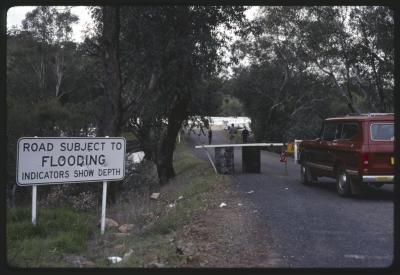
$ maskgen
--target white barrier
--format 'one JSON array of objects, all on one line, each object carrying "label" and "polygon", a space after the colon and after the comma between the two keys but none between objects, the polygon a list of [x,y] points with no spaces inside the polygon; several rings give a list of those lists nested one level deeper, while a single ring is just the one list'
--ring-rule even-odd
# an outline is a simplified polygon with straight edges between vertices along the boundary
[{"label": "white barrier", "polygon": [[226,144],[208,145],[199,145],[195,146],[196,149],[201,148],[208,148],[225,147],[246,147],[251,146],[249,147],[258,146],[264,147],[269,146],[283,146],[283,143],[245,143],[243,144]]},{"label": "white barrier", "polygon": [[222,126],[226,125],[231,125],[232,123],[236,126],[246,126],[248,127],[251,122],[251,119],[247,117],[211,117],[209,118],[211,126],[212,125],[218,125]]},{"label": "white barrier", "polygon": [[294,162],[297,163],[298,163],[298,144],[303,141],[301,140],[296,140],[295,138],[294,143]]}]

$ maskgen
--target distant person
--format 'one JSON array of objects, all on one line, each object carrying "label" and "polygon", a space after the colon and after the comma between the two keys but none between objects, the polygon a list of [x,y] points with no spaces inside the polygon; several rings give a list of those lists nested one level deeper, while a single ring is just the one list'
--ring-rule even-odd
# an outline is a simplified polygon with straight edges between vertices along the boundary
[{"label": "distant person", "polygon": [[242,130],[242,139],[243,143],[247,143],[248,141],[249,132],[246,127],[245,125],[243,132]]},{"label": "distant person", "polygon": [[232,141],[234,137],[235,132],[235,128],[233,123],[232,123],[230,128],[229,129],[229,139]]},{"label": "distant person", "polygon": [[211,144],[212,140],[212,132],[211,127],[209,127],[208,132],[208,136],[209,146]]}]

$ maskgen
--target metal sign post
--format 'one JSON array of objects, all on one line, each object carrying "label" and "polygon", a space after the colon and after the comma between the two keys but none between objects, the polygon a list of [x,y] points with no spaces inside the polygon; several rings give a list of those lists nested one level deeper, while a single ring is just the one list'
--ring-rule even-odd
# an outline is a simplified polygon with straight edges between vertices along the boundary
[{"label": "metal sign post", "polygon": [[102,205],[101,222],[101,234],[103,235],[105,231],[105,226],[106,208],[107,190],[107,181],[103,181],[103,186],[102,201]]},{"label": "metal sign post", "polygon": [[37,185],[32,185],[32,223],[35,227],[37,223],[36,220],[36,214],[37,198]]},{"label": "metal sign post", "polygon": [[[35,227],[37,223],[36,220],[36,216],[37,198],[37,187],[36,185],[32,185],[32,223]],[[34,138],[38,138],[38,136],[34,136]]]},{"label": "metal sign post", "polygon": [[[106,208],[107,190],[107,181],[103,181],[103,186],[102,201],[102,205],[101,222],[101,235],[103,235],[105,231],[105,226]],[[109,139],[109,136],[105,136],[105,138]]]}]

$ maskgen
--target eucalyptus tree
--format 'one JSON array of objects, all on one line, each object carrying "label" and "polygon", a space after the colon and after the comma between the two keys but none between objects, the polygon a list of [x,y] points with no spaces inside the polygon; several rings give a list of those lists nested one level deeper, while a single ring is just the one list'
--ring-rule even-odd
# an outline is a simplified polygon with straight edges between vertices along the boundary
[{"label": "eucalyptus tree", "polygon": [[[320,120],[326,116],[341,115],[352,112],[391,111],[390,100],[393,95],[393,57],[393,18],[390,10],[386,7],[348,7],[322,6],[316,7],[276,6],[274,7],[263,7],[248,32],[243,32],[246,36],[234,46],[234,57],[248,57],[251,66],[244,68],[238,68],[235,81],[249,81],[248,85],[243,85],[243,90],[251,90],[252,94],[269,99],[263,102],[264,107],[268,110],[263,121],[257,118],[258,113],[254,111],[254,123],[258,125],[258,137],[263,139],[267,127],[274,132],[281,138],[288,136],[294,127],[300,130],[296,125],[309,116],[312,111]],[[236,96],[242,99],[247,112],[261,105],[262,100],[256,99],[237,91]],[[285,122],[290,122],[285,131],[280,133],[275,125],[280,120],[281,127],[285,128]],[[279,120],[272,117],[273,113],[279,113]],[[306,130],[301,135],[307,135]],[[299,115],[301,119],[294,117]]]},{"label": "eucalyptus tree", "polygon": [[[310,111],[317,110],[328,101],[328,97],[324,95],[323,90],[333,90],[321,81],[321,76],[312,74],[312,60],[307,56],[302,47],[298,47],[302,43],[301,30],[299,22],[303,17],[303,7],[263,7],[259,17],[254,20],[248,30],[242,33],[246,35],[233,46],[233,56],[241,58],[248,58],[250,65],[236,68],[235,73],[230,85],[234,91],[234,95],[243,102],[245,113],[253,119],[251,127],[257,141],[280,141],[293,138],[301,132],[303,137],[312,135],[316,133],[315,129],[324,113],[317,111],[313,118]],[[300,123],[305,118],[310,124],[302,131],[295,126]]]},{"label": "eucalyptus tree", "polygon": [[[350,112],[387,111],[394,110],[390,103],[393,97],[394,37],[393,13],[389,7],[380,6],[356,7],[340,6],[318,7],[282,7],[275,16],[276,10],[266,9],[265,22],[276,25],[282,30],[291,30],[288,32],[279,34],[296,43],[301,59],[308,62],[315,73],[325,75],[327,80],[340,98],[346,102]],[[286,22],[281,20],[278,24],[274,20],[278,17],[282,18],[282,10],[285,14],[289,8],[291,16]],[[296,33],[295,40],[291,35],[292,31]],[[287,28],[288,24],[293,28]]]},{"label": "eucalyptus tree", "polygon": [[[26,17],[22,22],[23,30],[30,32],[38,43],[38,49],[40,60],[39,62],[31,63],[33,69],[39,80],[41,90],[43,94],[49,82],[45,74],[51,74],[55,75],[54,93],[56,97],[62,97],[62,93],[61,86],[63,82],[66,65],[66,47],[71,47],[72,24],[76,24],[79,20],[77,16],[71,13],[71,7],[64,7],[62,11],[59,11],[58,8],[50,6],[39,6],[32,11],[27,13]],[[46,61],[50,59],[51,66],[46,66]]]},{"label": "eucalyptus tree", "polygon": [[166,8],[162,11],[165,17],[160,23],[166,26],[163,52],[160,65],[157,72],[160,78],[158,83],[157,109],[162,111],[162,118],[166,118],[167,125],[158,147],[157,164],[159,176],[162,183],[175,175],[172,161],[176,138],[183,121],[195,110],[190,110],[191,102],[196,99],[195,95],[204,91],[203,87],[207,87],[206,82],[214,78],[221,69],[222,61],[218,51],[226,41],[217,36],[217,28],[223,25],[229,27],[240,22],[243,17],[244,7],[187,6],[183,7],[177,6]]},{"label": "eucalyptus tree", "polygon": [[77,17],[71,13],[69,8],[37,7],[26,15],[22,28],[9,30],[7,34],[7,158],[7,170],[9,187],[15,184],[16,145],[18,138],[25,136],[58,136],[62,134],[69,136],[86,136],[88,128],[96,121],[93,115],[97,104],[98,92],[92,68],[96,67],[91,59],[84,55],[82,50],[71,39],[72,24],[77,23]]},{"label": "eucalyptus tree", "polygon": [[371,7],[357,7],[353,9],[350,14],[350,27],[357,31],[358,35],[355,42],[355,47],[358,51],[358,63],[354,65],[355,75],[355,80],[362,92],[364,96],[368,101],[369,105],[374,111],[385,112],[394,110],[393,102],[394,80],[394,24],[393,11],[389,7],[381,6],[373,6]]},{"label": "eucalyptus tree", "polygon": [[279,58],[287,59],[288,53],[294,53],[290,58],[303,69],[319,75],[325,75],[326,79],[330,84],[339,97],[343,98],[347,104],[350,112],[355,112],[359,111],[354,102],[350,74],[351,67],[356,61],[353,44],[354,36],[346,30],[347,9],[342,7],[267,7],[263,9],[262,17],[258,20],[265,32],[260,36],[265,38],[263,43],[269,43],[272,47],[274,55]]},{"label": "eucalyptus tree", "polygon": [[[151,7],[129,6],[120,8],[120,17],[111,24],[120,24],[121,28],[118,34],[114,26],[113,46],[119,43],[119,47],[113,47],[113,51],[121,54],[116,59],[114,54],[107,62],[113,62],[117,60],[120,67],[119,73],[122,85],[115,85],[114,90],[120,90],[119,96],[121,104],[113,110],[120,110],[120,119],[118,124],[120,128],[128,124],[136,134],[145,150],[147,158],[153,159],[157,165],[159,177],[162,184],[175,175],[172,161],[176,138],[183,121],[191,114],[193,95],[203,91],[210,79],[215,78],[222,66],[222,59],[218,52],[225,42],[218,34],[220,25],[224,25],[231,29],[243,20],[244,7],[184,6],[165,6]],[[92,13],[97,18],[99,30],[106,27],[103,11],[98,9]],[[109,39],[104,30],[103,35],[99,37],[100,46],[107,45]],[[108,77],[104,80],[116,84],[114,77]],[[116,62],[112,67],[117,68]]]}]

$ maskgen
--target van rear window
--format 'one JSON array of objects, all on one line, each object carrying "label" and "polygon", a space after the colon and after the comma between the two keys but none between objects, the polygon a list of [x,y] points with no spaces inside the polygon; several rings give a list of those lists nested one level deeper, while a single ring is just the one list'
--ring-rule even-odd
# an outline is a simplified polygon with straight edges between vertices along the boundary
[{"label": "van rear window", "polygon": [[373,123],[371,126],[371,140],[380,141],[393,141],[394,139],[394,124],[392,123]]}]

